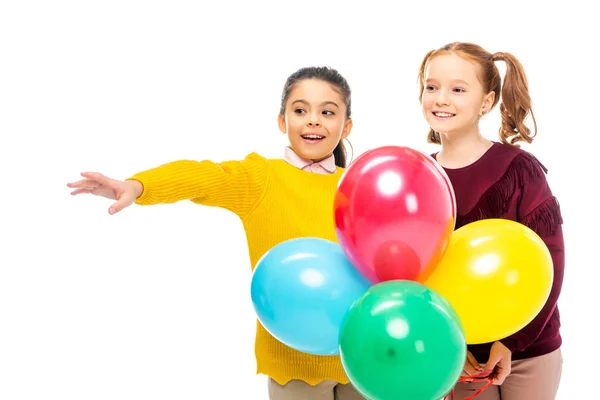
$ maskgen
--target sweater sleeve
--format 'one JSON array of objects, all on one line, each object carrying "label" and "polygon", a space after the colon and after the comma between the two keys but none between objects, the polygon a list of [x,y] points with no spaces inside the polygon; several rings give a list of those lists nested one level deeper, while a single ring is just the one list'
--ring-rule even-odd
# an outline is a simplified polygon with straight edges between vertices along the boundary
[{"label": "sweater sleeve", "polygon": [[202,205],[219,207],[230,210],[242,218],[252,210],[257,202],[261,199],[267,183],[267,160],[256,153],[252,153],[240,161],[227,161],[219,163],[207,160],[200,161],[182,160],[172,162],[144,171],[135,174],[126,180],[138,180],[143,186],[143,193],[136,199],[136,204],[143,205],[149,205],[173,203],[183,200],[188,200]]},{"label": "sweater sleeve", "polygon": [[541,237],[551,254],[554,273],[553,282],[549,296],[544,306],[535,318],[520,331],[500,341],[511,350],[511,352],[524,350],[535,341],[544,329],[554,312],[562,288],[565,258],[562,225],[562,218],[558,201],[552,193],[545,177],[546,169],[531,156],[533,163],[529,164],[537,171],[529,171],[529,178],[521,181],[521,191],[517,207],[517,217],[518,221],[531,229]]}]

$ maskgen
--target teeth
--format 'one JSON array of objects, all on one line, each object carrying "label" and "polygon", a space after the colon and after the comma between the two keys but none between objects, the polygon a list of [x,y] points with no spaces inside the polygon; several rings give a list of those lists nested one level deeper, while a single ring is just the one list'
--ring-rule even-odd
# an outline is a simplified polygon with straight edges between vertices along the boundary
[{"label": "teeth", "polygon": [[454,114],[440,112],[436,112],[434,113],[436,116],[443,117],[452,117],[453,115]]},{"label": "teeth", "polygon": [[322,139],[323,137],[324,136],[314,135],[303,135],[304,138],[313,139]]}]

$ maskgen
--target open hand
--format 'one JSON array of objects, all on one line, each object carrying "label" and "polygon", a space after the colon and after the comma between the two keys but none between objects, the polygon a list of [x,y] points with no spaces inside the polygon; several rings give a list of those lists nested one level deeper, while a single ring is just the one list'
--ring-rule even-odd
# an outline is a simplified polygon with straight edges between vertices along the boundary
[{"label": "open hand", "polygon": [[512,353],[505,345],[498,341],[491,346],[489,359],[484,367],[486,371],[492,371],[493,383],[495,385],[501,385],[511,372]]},{"label": "open hand", "polygon": [[134,203],[137,198],[143,193],[143,187],[141,183],[135,180],[121,181],[109,178],[97,172],[85,172],[80,175],[85,178],[76,182],[68,183],[67,187],[76,189],[70,193],[73,195],[84,194],[91,194],[108,198],[113,200],[117,200],[109,209],[109,214],[114,214],[120,211],[126,207]]}]

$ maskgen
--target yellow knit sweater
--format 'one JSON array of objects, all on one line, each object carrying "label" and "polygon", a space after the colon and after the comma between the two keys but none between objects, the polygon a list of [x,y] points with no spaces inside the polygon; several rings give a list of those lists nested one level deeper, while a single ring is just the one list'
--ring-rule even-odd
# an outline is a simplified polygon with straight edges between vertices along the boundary
[{"label": "yellow knit sweater", "polygon": [[[342,167],[332,174],[317,174],[301,170],[280,159],[267,159],[255,153],[251,153],[241,161],[230,161],[219,163],[208,161],[177,161],[135,174],[130,178],[140,181],[145,189],[135,203],[142,205],[148,205],[188,200],[203,205],[221,207],[232,211],[241,218],[246,232],[252,270],[263,254],[280,242],[297,237],[319,237],[337,242],[333,216],[333,201],[338,182],[343,172]],[[342,383],[349,383],[338,356],[319,356],[306,354],[289,348],[270,335],[257,320],[255,348],[257,372],[271,377],[282,385],[292,379],[299,379],[314,385],[323,380],[332,380]]]}]

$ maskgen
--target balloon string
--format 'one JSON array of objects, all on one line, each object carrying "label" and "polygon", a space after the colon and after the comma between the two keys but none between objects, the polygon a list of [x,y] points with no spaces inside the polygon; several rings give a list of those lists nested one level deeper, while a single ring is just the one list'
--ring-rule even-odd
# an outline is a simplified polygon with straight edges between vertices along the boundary
[{"label": "balloon string", "polygon": [[[463,399],[464,400],[469,400],[474,398],[483,392],[487,388],[492,385],[493,381],[492,371],[484,371],[475,375],[460,377],[458,381],[460,383],[469,383],[486,382],[486,384],[479,388],[475,389],[468,389],[474,391],[473,394]],[[449,395],[445,396],[443,400],[455,400],[455,389],[453,389]]]}]

